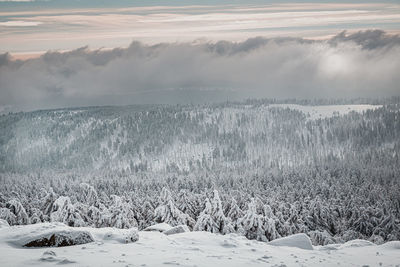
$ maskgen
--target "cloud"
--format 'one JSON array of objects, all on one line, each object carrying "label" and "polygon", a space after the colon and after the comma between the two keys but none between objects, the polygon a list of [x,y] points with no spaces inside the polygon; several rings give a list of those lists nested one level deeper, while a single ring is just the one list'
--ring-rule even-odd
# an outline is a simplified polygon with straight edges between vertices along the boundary
[{"label": "cloud", "polygon": [[[235,41],[242,41],[255,36],[262,36],[270,38],[281,36],[288,36],[318,39],[325,39],[345,29],[352,31],[364,30],[373,27],[396,33],[400,33],[400,5],[391,3],[295,3],[285,4],[277,2],[257,5],[235,3],[231,5],[218,5],[196,6],[188,5],[187,1],[175,1],[182,2],[180,6],[135,6],[109,7],[101,5],[95,8],[90,8],[84,5],[74,8],[66,6],[62,8],[56,5],[51,8],[41,8],[42,4],[53,2],[40,2],[40,8],[26,7],[7,7],[1,12],[5,25],[0,24],[1,41],[0,52],[27,53],[50,50],[69,50],[86,45],[96,49],[103,47],[127,47],[133,39],[149,44],[154,44],[162,42],[190,42],[196,39],[203,38],[216,42],[220,40]],[[37,24],[34,31],[31,27],[9,27],[5,26],[16,21],[23,21]],[[82,1],[64,1],[78,5]],[[94,3],[99,1],[88,0]]]},{"label": "cloud", "polygon": [[364,31],[351,34],[341,33],[330,39],[323,41],[307,40],[300,38],[254,38],[241,42],[221,41],[217,42],[167,43],[148,45],[135,41],[127,48],[118,48],[110,50],[90,50],[86,47],[68,52],[49,52],[38,58],[23,60],[14,60],[7,54],[0,55],[0,105],[11,105],[26,109],[33,109],[74,106],[141,103],[180,103],[210,101],[233,100],[248,98],[267,97],[281,98],[372,97],[399,95],[400,43],[399,36],[387,34],[381,31]]},{"label": "cloud", "polygon": [[15,27],[28,27],[37,26],[43,23],[39,22],[35,22],[25,21],[7,21],[5,22],[0,22],[0,26]]},{"label": "cloud", "polygon": [[352,34],[346,34],[346,30],[342,32],[330,40],[330,44],[337,44],[343,42],[353,42],[360,46],[364,49],[375,49],[380,47],[397,46],[400,44],[400,35],[387,35],[384,31],[380,30],[368,30],[366,31],[362,31]]}]

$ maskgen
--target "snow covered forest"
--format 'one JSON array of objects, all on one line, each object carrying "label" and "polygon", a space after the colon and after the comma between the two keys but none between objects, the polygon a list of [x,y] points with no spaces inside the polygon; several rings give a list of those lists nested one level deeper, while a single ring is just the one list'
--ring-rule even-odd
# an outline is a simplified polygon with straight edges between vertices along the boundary
[{"label": "snow covered forest", "polygon": [[[0,218],[13,225],[47,222],[63,222],[70,226],[114,227],[123,228],[137,227],[142,229],[159,222],[165,222],[173,226],[183,224],[195,231],[202,230],[220,234],[237,233],[252,239],[267,241],[297,233],[307,233],[315,245],[338,243],[358,238],[366,239],[378,244],[392,240],[400,240],[400,136],[399,97],[380,101],[377,106],[345,105],[332,101],[278,103],[272,100],[263,100],[207,105],[163,105],[78,108],[2,114],[0,118]],[[306,112],[308,108],[322,111],[314,113]]]}]

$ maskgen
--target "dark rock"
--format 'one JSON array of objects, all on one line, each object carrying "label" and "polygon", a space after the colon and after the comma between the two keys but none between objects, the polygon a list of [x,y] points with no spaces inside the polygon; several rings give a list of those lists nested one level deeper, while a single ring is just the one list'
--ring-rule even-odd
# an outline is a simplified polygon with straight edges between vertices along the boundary
[{"label": "dark rock", "polygon": [[54,233],[47,237],[42,237],[38,239],[33,240],[25,244],[24,247],[60,247],[77,245],[89,243],[94,241],[90,233],[82,231],[75,231],[73,232],[64,232]]}]

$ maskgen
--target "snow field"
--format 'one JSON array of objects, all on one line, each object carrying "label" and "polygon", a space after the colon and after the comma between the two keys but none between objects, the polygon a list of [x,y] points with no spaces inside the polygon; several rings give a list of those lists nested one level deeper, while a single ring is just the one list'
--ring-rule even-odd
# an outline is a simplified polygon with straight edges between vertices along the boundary
[{"label": "snow field", "polygon": [[34,248],[23,248],[11,243],[9,240],[18,239],[23,235],[26,240],[33,233],[37,234],[43,231],[58,230],[70,231],[71,227],[58,223],[44,223],[32,225],[5,227],[0,228],[0,266],[52,266],[56,265],[85,266],[339,266],[399,266],[400,260],[400,241],[392,241],[379,246],[363,240],[354,240],[346,243],[323,246],[315,246],[310,249],[302,249],[295,246],[303,246],[307,242],[304,236],[298,235],[285,238],[285,244],[277,244],[279,240],[275,241],[275,245],[248,239],[235,234],[222,235],[205,232],[189,232],[171,235],[166,235],[159,232],[143,231],[139,232],[139,241],[132,243],[122,243],[115,239],[106,239],[110,232],[119,237],[125,230],[106,228],[94,228],[78,227],[73,229],[90,232],[96,242],[86,244],[66,247]]},{"label": "snow field", "polygon": [[361,113],[369,110],[373,110],[382,107],[382,105],[368,105],[364,104],[348,105],[326,105],[310,106],[294,104],[272,104],[267,107],[271,108],[275,107],[280,108],[287,108],[299,111],[304,113],[307,117],[307,119],[311,120],[322,119],[340,115],[345,115],[351,112],[357,112]]}]

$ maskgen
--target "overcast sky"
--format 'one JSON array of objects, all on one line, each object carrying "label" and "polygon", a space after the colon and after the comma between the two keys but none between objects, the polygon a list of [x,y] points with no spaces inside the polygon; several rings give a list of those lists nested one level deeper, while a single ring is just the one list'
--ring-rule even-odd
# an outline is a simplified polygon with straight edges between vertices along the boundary
[{"label": "overcast sky", "polygon": [[0,0],[0,105],[29,109],[90,105],[144,103],[181,103],[259,97],[293,97],[304,98],[327,97],[371,97],[399,95],[400,44],[398,34],[400,30],[400,5],[398,1],[376,2],[366,1],[307,3],[290,3],[286,1],[236,1],[136,1],[124,0],[112,1],[90,0],[76,1],[58,0],[54,1],[6,2]]},{"label": "overcast sky", "polygon": [[[133,1],[125,0],[99,1],[95,0],[73,1],[69,0],[22,2],[4,2],[0,1],[0,53],[9,52],[18,57],[45,52],[49,50],[69,50],[88,45],[92,49],[103,48],[127,47],[134,40],[152,44],[163,42],[184,42],[198,39],[215,41],[222,40],[242,41],[256,36],[270,37],[285,36],[308,38],[328,38],[343,30],[356,31],[367,29],[380,29],[392,33],[398,33],[400,28],[400,4],[379,2],[377,3],[356,1],[352,3],[288,3],[282,1],[266,4],[253,4],[260,1],[234,1],[235,4],[225,5],[220,4],[229,1],[203,1],[209,5],[194,5],[197,1]],[[145,2],[153,5],[143,6]]]}]

